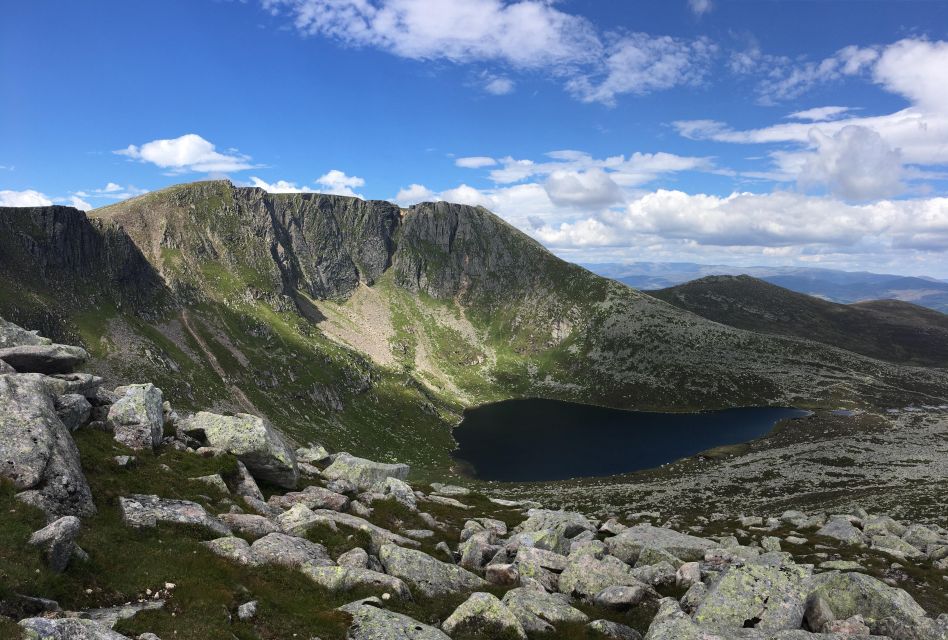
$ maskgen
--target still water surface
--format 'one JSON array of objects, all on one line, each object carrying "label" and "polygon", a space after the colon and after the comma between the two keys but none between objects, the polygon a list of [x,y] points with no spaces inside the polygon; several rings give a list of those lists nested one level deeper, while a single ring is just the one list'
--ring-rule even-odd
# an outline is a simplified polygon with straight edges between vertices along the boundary
[{"label": "still water surface", "polygon": [[779,420],[807,415],[806,411],[789,408],[740,408],[698,413],[669,413],[626,411],[561,401],[540,399],[517,399],[481,406],[465,411],[463,422],[452,432],[459,445],[453,456],[473,475],[484,480],[533,481],[609,475],[655,467],[718,446],[745,442],[767,434]]}]

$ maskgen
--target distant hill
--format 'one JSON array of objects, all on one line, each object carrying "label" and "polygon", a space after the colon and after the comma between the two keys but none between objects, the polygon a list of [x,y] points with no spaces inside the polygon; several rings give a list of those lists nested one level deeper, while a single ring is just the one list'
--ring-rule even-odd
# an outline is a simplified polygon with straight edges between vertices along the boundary
[{"label": "distant hill", "polygon": [[741,267],[687,263],[636,262],[627,264],[611,263],[586,264],[585,266],[597,274],[617,280],[634,288],[648,290],[667,288],[710,275],[748,275],[794,291],[842,303],[849,303],[883,299],[900,300],[948,313],[948,282],[932,278],[802,267]]},{"label": "distant hill", "polygon": [[948,315],[913,304],[896,300],[880,300],[847,305],[831,302],[789,290],[749,276],[708,276],[685,284],[650,292],[654,296],[708,319],[737,328],[810,339],[872,357],[896,363],[948,368]]}]

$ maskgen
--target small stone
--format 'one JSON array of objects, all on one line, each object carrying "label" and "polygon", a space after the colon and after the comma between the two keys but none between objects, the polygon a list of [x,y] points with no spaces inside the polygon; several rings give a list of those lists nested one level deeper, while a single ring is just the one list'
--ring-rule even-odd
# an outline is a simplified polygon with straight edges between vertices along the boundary
[{"label": "small stone", "polygon": [[257,614],[258,602],[256,601],[250,601],[239,606],[237,612],[239,620],[246,622],[255,618]]}]

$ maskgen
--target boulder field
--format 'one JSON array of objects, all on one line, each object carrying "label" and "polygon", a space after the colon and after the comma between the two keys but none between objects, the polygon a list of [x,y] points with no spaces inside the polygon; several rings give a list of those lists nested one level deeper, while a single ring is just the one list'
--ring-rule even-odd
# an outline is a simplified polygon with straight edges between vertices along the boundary
[{"label": "boulder field", "polygon": [[[948,591],[948,531],[933,523],[905,522],[864,510],[831,514],[786,511],[769,515],[713,514],[706,525],[678,526],[651,513],[601,520],[577,511],[561,511],[445,483],[413,484],[408,465],[370,460],[345,452],[330,452],[315,442],[298,448],[261,415],[178,414],[157,387],[145,381],[104,390],[101,379],[75,372],[86,356],[82,349],[56,344],[3,322],[0,346],[0,479],[13,486],[17,500],[44,513],[47,523],[26,540],[52,573],[81,571],[90,558],[80,545],[82,531],[104,498],[90,489],[73,435],[84,430],[103,431],[125,452],[113,460],[117,473],[136,474],[136,456],[161,456],[170,451],[201,459],[232,456],[234,473],[204,475],[190,479],[224,498],[227,509],[210,510],[208,501],[180,499],[157,484],[148,491],[114,496],[116,515],[129,538],[151,530],[189,532],[202,538],[199,553],[243,572],[277,571],[347,600],[324,612],[314,599],[308,615],[339,615],[345,622],[345,638],[357,640],[571,637],[662,640],[889,638],[893,640],[948,640],[948,614],[925,607],[908,591],[910,570],[933,576],[935,587]],[[0,589],[0,611],[29,639],[122,640],[115,624],[145,612],[184,611],[190,603],[177,597],[172,584],[134,603],[110,602],[105,592],[99,607],[67,612],[41,593],[10,594]],[[248,592],[221,623],[252,625],[272,604]],[[445,613],[408,615],[405,611],[441,611]],[[138,640],[154,640],[158,635],[143,632]]]}]

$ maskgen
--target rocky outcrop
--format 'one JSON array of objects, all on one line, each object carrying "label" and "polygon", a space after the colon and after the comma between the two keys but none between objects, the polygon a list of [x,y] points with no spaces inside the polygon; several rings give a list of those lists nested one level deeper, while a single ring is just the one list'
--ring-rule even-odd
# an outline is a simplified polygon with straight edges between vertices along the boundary
[{"label": "rocky outcrop", "polygon": [[295,454],[282,437],[265,418],[240,413],[234,416],[225,416],[203,411],[185,420],[185,430],[192,436],[205,441],[210,446],[235,455],[246,467],[255,478],[286,488],[293,488],[298,484],[299,474]]},{"label": "rocky outcrop", "polygon": [[125,525],[136,528],[151,528],[163,523],[188,525],[198,527],[219,535],[230,534],[229,529],[221,522],[209,514],[201,505],[190,501],[167,499],[162,499],[155,495],[131,495],[133,496],[119,498],[119,504]]},{"label": "rocky outcrop", "polygon": [[162,407],[164,400],[161,390],[150,383],[129,385],[114,390],[119,399],[109,407],[107,420],[114,433],[115,440],[134,450],[152,450],[160,444],[163,430],[163,412]]},{"label": "rocky outcrop", "polygon": [[0,348],[0,358],[18,372],[25,373],[60,374],[69,373],[88,359],[88,353],[80,347],[57,344],[47,344],[45,345],[23,345],[4,348]]},{"label": "rocky outcrop", "polygon": [[90,489],[81,468],[78,450],[69,433],[57,415],[50,390],[41,377],[33,375],[8,374],[0,376],[0,475],[11,481],[20,492],[18,498],[41,509],[51,518],[67,515],[84,516],[94,514],[95,508]]},{"label": "rocky outcrop", "polygon": [[337,454],[330,465],[323,472],[323,476],[330,480],[344,480],[360,490],[366,491],[374,488],[389,478],[401,480],[407,479],[410,469],[408,465],[402,464],[389,464],[376,462],[347,454]]},{"label": "rocky outcrop", "polygon": [[352,617],[352,622],[347,633],[348,640],[451,640],[448,636],[438,629],[424,624],[404,615],[382,609],[380,599],[370,598],[345,605],[339,609]]},{"label": "rocky outcrop", "polygon": [[453,637],[517,640],[526,640],[527,636],[517,617],[495,596],[489,593],[475,592],[451,614],[442,624],[442,629]]},{"label": "rocky outcrop", "polygon": [[474,574],[458,566],[440,561],[421,551],[403,548],[392,544],[385,544],[380,550],[379,557],[386,572],[404,580],[415,592],[430,598],[477,589],[487,586],[486,582]]}]

